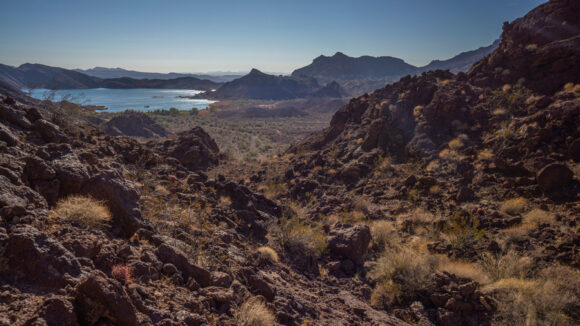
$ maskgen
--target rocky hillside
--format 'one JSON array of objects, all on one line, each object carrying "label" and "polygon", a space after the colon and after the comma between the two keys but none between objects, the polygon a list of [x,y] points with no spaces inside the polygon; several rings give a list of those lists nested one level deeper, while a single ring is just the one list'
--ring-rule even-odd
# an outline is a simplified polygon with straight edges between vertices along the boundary
[{"label": "rocky hillside", "polygon": [[420,72],[439,70],[448,70],[454,73],[462,72],[466,72],[470,70],[472,65],[491,53],[499,46],[499,39],[488,46],[478,48],[477,50],[463,52],[447,60],[433,60],[427,65],[419,68]]},{"label": "rocky hillside", "polygon": [[[328,128],[312,135],[291,149],[277,167],[255,172],[253,180],[263,180],[263,188],[275,198],[295,198],[306,203],[305,214],[311,226],[352,223],[370,226],[373,243],[366,263],[356,269],[359,275],[364,273],[374,288],[371,302],[378,309],[384,309],[406,320],[421,324],[462,325],[579,324],[580,290],[578,283],[580,260],[578,228],[580,213],[580,103],[578,26],[578,2],[554,0],[540,6],[522,18],[504,26],[499,48],[476,64],[468,73],[453,74],[447,71],[428,72],[414,77],[408,76],[371,94],[353,99],[335,114]],[[287,189],[277,189],[274,184],[289,184]],[[340,266],[352,263],[342,260]]]},{"label": "rocky hillside", "polygon": [[579,325],[580,312],[580,102],[578,28],[577,1],[552,0],[504,27],[499,48],[464,74],[438,70],[407,78],[352,100],[335,113],[329,127],[304,139],[281,156],[259,161],[229,161],[204,129],[196,128],[165,138],[140,139],[126,136],[110,136],[84,122],[82,111],[53,106],[26,105],[2,93],[0,103],[0,325],[530,325]]},{"label": "rocky hillside", "polygon": [[[299,325],[305,322],[381,325],[401,325],[405,323],[386,313],[372,309],[368,302],[370,288],[358,279],[331,280],[320,277],[312,257],[294,254],[303,247],[297,242],[291,254],[282,217],[291,215],[292,208],[278,204],[223,176],[209,179],[204,171],[217,165],[223,159],[214,141],[200,127],[167,139],[154,139],[144,144],[131,137],[111,137],[71,116],[65,124],[57,125],[53,109],[37,108],[17,103],[11,98],[0,96],[0,270],[0,325],[237,325],[272,324]],[[365,253],[369,242],[368,230],[341,226],[327,236],[338,244],[334,252],[351,256]]]},{"label": "rocky hillside", "polygon": [[77,71],[37,64],[31,64],[27,63],[18,67],[14,67],[0,64],[0,81],[12,87],[20,89],[27,88],[68,89],[107,88],[175,88],[187,89],[208,90],[217,88],[220,84],[212,81],[193,77],[183,77],[172,79],[138,79],[125,77],[123,78],[111,78],[103,79],[87,75]]},{"label": "rocky hillside", "polygon": [[198,95],[201,97],[219,99],[248,99],[271,100],[286,100],[300,98],[319,97],[338,98],[343,97],[345,93],[339,85],[335,83],[330,83],[322,88],[314,78],[306,77],[298,77],[276,76],[263,73],[256,69],[252,69],[249,74],[224,84],[214,92],[208,92]]}]

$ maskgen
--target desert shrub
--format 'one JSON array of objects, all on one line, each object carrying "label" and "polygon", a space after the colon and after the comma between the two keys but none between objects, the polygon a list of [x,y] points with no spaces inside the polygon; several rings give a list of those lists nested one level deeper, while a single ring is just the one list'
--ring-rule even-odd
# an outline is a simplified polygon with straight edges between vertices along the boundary
[{"label": "desert shrub", "polygon": [[494,155],[492,150],[490,149],[482,149],[478,154],[478,159],[484,161],[490,161],[493,159]]},{"label": "desert shrub", "polygon": [[243,303],[235,315],[236,325],[243,326],[271,326],[276,324],[275,316],[272,311],[270,311],[262,301],[256,298],[251,298]]},{"label": "desert shrub", "polygon": [[387,251],[377,260],[376,264],[369,273],[371,280],[375,281],[377,285],[393,292],[390,298],[399,302],[427,295],[434,288],[434,281],[433,276],[439,262],[438,258],[429,254],[420,253],[407,249],[396,250],[392,249]]},{"label": "desert shrub", "polygon": [[284,217],[280,219],[282,242],[285,248],[291,252],[305,254],[317,257],[323,254],[326,250],[328,245],[326,237],[320,227],[315,225],[309,225],[303,222],[296,216],[289,218]]},{"label": "desert shrub", "polygon": [[570,295],[552,281],[548,279],[528,280],[513,278],[502,279],[484,288],[484,292],[490,293],[499,303],[498,308],[494,316],[493,325],[532,325],[536,326],[545,325],[577,325],[578,320],[574,320],[567,312],[576,305],[575,301],[579,298]]},{"label": "desert shrub", "polygon": [[56,205],[50,212],[51,215],[68,221],[76,225],[91,229],[98,229],[104,227],[111,219],[111,214],[107,206],[105,206],[102,202],[86,196],[74,195],[58,201]]},{"label": "desert shrub", "polygon": [[115,279],[123,284],[128,284],[132,282],[133,274],[131,269],[127,266],[122,264],[118,264],[113,266],[111,272],[111,276]]},{"label": "desert shrub", "polygon": [[399,242],[397,234],[392,222],[384,220],[375,221],[371,226],[372,241],[376,244],[381,248],[392,247]]},{"label": "desert shrub", "polygon": [[534,209],[524,215],[524,222],[525,222],[536,225],[548,224],[552,224],[554,221],[555,217],[552,213],[539,209]]},{"label": "desert shrub", "polygon": [[392,162],[392,158],[389,153],[388,153],[383,156],[381,156],[377,157],[374,161],[375,170],[380,173],[384,172],[390,169],[391,167]]},{"label": "desert shrub", "polygon": [[533,264],[532,258],[526,257],[521,257],[514,251],[510,250],[505,254],[494,254],[487,252],[481,255],[479,263],[485,273],[494,281],[498,281],[502,279],[513,278],[523,278],[531,275]]},{"label": "desert shrub", "polygon": [[472,246],[476,242],[484,236],[485,230],[479,228],[479,220],[464,213],[458,213],[452,216],[451,216],[445,228],[446,234],[449,236],[451,244],[456,248],[463,248]]},{"label": "desert shrub", "polygon": [[401,287],[396,283],[390,280],[381,281],[376,284],[372,292],[370,302],[372,307],[376,309],[384,309],[396,303],[400,299],[401,291]]},{"label": "desert shrub", "polygon": [[447,272],[459,276],[457,277],[466,278],[476,281],[480,284],[487,284],[490,282],[490,278],[483,269],[479,265],[472,263],[468,262],[456,261],[446,261],[448,262],[442,263],[438,266],[438,270]]},{"label": "desert shrub", "polygon": [[468,139],[466,135],[464,134],[463,134],[459,136],[450,141],[449,140],[448,146],[451,150],[455,150],[456,151],[460,149],[464,146],[464,142]]},{"label": "desert shrub", "polygon": [[410,212],[397,215],[396,219],[401,229],[407,232],[411,233],[415,232],[416,228],[428,225],[432,223],[435,219],[434,215],[430,212],[422,208],[417,208]]},{"label": "desert shrub", "polygon": [[257,251],[261,260],[270,263],[277,263],[279,260],[278,254],[272,248],[265,246],[263,246],[259,248],[258,247]]},{"label": "desert shrub", "polygon": [[521,214],[524,210],[527,204],[527,200],[526,199],[522,197],[517,197],[519,198],[515,198],[507,200],[503,202],[500,209],[504,212],[511,215],[516,215]]}]

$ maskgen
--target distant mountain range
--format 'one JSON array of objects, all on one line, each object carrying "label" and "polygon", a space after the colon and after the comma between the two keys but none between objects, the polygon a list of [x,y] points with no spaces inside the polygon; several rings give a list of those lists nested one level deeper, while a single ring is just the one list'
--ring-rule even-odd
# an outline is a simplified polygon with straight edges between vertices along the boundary
[{"label": "distant mountain range", "polygon": [[434,60],[424,67],[417,67],[407,63],[401,59],[387,56],[378,57],[362,56],[357,58],[348,56],[340,52],[330,57],[322,55],[314,59],[310,65],[295,70],[291,75],[295,77],[310,77],[315,78],[321,83],[336,81],[352,95],[368,92],[380,87],[384,87],[386,83],[394,82],[406,75],[413,75],[437,69],[448,70],[455,73],[469,70],[471,65],[490,53],[499,46],[499,39],[492,44],[472,51],[465,52],[446,60]]},{"label": "distant mountain range", "polygon": [[0,64],[0,82],[17,89],[30,88],[65,89],[110,88],[144,88],[193,89],[206,91],[217,90],[198,95],[219,99],[231,99],[235,98],[279,100],[286,99],[323,97],[338,98],[358,95],[375,90],[397,80],[406,75],[413,75],[436,69],[447,69],[452,72],[467,71],[471,65],[496,49],[499,42],[497,41],[489,46],[462,53],[447,60],[435,60],[423,67],[412,66],[401,59],[386,56],[380,57],[365,56],[354,58],[339,52],[330,57],[322,56],[316,57],[310,65],[297,69],[289,76],[278,76],[264,73],[255,69],[245,76],[233,75],[204,75],[173,73],[164,74],[133,71],[120,68],[109,68],[97,67],[86,70],[70,70],[38,64],[27,63],[17,67]]},{"label": "distant mountain range", "polygon": [[210,90],[218,88],[220,84],[209,80],[192,77],[184,77],[172,79],[138,79],[125,77],[121,78],[110,78],[106,79],[90,76],[80,72],[56,67],[52,67],[39,64],[31,64],[27,63],[17,67],[0,64],[0,81],[18,89],[29,88],[68,89],[107,88],[153,88]]},{"label": "distant mountain range", "polygon": [[324,97],[337,98],[344,97],[346,94],[337,83],[330,83],[325,86],[320,86],[315,78],[309,77],[277,76],[266,74],[256,69],[252,69],[250,73],[240,78],[224,84],[214,92],[201,94],[198,96],[219,99],[232,99],[239,98],[269,100],[283,100],[300,98],[319,97]]},{"label": "distant mountain range", "polygon": [[142,72],[117,68],[94,67],[94,68],[84,70],[82,69],[75,69],[73,70],[87,75],[104,79],[119,78],[127,77],[135,79],[158,79],[163,80],[190,77],[209,80],[218,83],[227,82],[241,77],[244,74],[215,73],[217,74],[202,74],[170,73],[160,73]]}]

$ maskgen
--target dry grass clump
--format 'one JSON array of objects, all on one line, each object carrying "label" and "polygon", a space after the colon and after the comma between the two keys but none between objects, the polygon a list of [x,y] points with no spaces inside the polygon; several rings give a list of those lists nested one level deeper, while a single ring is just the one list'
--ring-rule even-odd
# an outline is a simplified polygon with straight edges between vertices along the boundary
[{"label": "dry grass clump", "polygon": [[295,216],[291,218],[281,218],[280,221],[281,235],[282,243],[286,249],[296,254],[305,254],[313,256],[321,256],[326,250],[328,245],[326,236],[318,225],[308,225]]},{"label": "dry grass clump", "polygon": [[452,150],[458,150],[464,147],[464,142],[468,139],[466,135],[463,134],[454,139],[450,141],[449,140],[448,147]]},{"label": "dry grass clump", "polygon": [[524,215],[524,222],[525,222],[536,225],[549,224],[553,224],[555,220],[555,216],[551,213],[540,209],[533,209],[533,210],[529,212]]},{"label": "dry grass clump", "polygon": [[265,246],[263,246],[259,248],[258,247],[257,251],[261,260],[264,261],[271,263],[277,263],[279,260],[278,254],[272,248]]},{"label": "dry grass clump", "polygon": [[397,215],[396,219],[398,224],[400,225],[400,228],[409,232],[414,232],[419,227],[423,227],[432,223],[435,219],[434,215],[430,212],[422,208],[416,208],[414,211]]},{"label": "dry grass clump", "polygon": [[490,161],[493,159],[494,155],[493,151],[490,149],[484,149],[478,153],[478,159],[484,161]]},{"label": "dry grass clump", "polygon": [[[558,284],[550,277],[541,279],[531,280],[520,279],[514,278],[502,279],[484,288],[484,292],[490,293],[500,303],[494,316],[493,325],[577,325],[579,320],[573,318],[577,305],[578,296]],[[567,281],[573,282],[575,279],[567,279]],[[577,280],[578,275],[574,275]]]},{"label": "dry grass clump", "polygon": [[372,241],[380,247],[380,248],[393,247],[399,242],[398,236],[392,221],[380,220],[380,221],[376,221],[371,225],[371,229]]},{"label": "dry grass clump", "polygon": [[510,250],[504,255],[498,254],[486,253],[482,254],[479,263],[485,273],[489,276],[492,281],[498,281],[502,279],[513,278],[523,278],[531,275],[533,264],[532,258],[526,257],[521,257],[514,251]]},{"label": "dry grass clump", "polygon": [[457,261],[455,262],[451,261],[447,261],[438,266],[438,270],[447,272],[458,276],[458,277],[470,279],[475,281],[483,285],[490,283],[490,278],[482,268],[478,265],[473,263],[467,262]]},{"label": "dry grass clump", "polygon": [[519,198],[514,198],[503,202],[500,209],[504,212],[511,215],[517,215],[521,214],[524,210],[527,204],[527,200],[526,199],[522,197],[517,197]]},{"label": "dry grass clump", "polygon": [[80,226],[91,229],[98,229],[104,227],[111,219],[111,214],[107,206],[105,206],[102,202],[86,196],[74,195],[58,201],[57,205],[50,212],[51,215],[63,219]]},{"label": "dry grass clump", "polygon": [[373,296],[375,304],[383,302],[391,302],[395,301],[399,302],[423,296],[430,292],[434,285],[433,275],[440,260],[435,256],[417,252],[404,248],[399,250],[387,250],[372,269],[369,273],[370,278],[377,283]]},{"label": "dry grass clump", "polygon": [[445,148],[438,155],[440,159],[452,162],[456,162],[462,160],[463,158],[456,150]]},{"label": "dry grass clump", "polygon": [[243,326],[272,326],[276,324],[275,316],[272,311],[268,309],[264,303],[260,300],[254,297],[250,299],[243,303],[235,315],[236,325]]}]

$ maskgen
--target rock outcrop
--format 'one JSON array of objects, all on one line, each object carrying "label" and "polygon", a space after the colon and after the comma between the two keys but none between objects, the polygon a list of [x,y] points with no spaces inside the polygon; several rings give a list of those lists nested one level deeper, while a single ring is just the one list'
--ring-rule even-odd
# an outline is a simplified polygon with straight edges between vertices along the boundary
[{"label": "rock outcrop", "polygon": [[157,123],[150,117],[147,114],[138,112],[127,112],[113,118],[104,124],[104,132],[109,135],[116,136],[129,136],[149,138],[156,137],[164,137],[168,136],[168,132],[163,127]]}]

